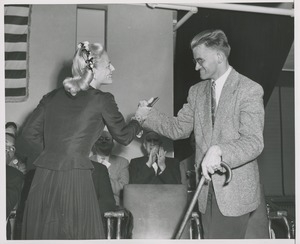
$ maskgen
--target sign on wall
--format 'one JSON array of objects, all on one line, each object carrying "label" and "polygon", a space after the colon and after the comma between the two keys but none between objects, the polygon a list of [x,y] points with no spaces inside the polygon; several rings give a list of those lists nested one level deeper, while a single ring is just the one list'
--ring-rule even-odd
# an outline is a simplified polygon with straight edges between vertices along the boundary
[{"label": "sign on wall", "polygon": [[25,100],[28,96],[28,81],[29,77],[28,66],[29,57],[28,53],[29,45],[29,31],[30,23],[31,5],[5,5],[4,8],[5,51],[5,94],[6,102],[20,102]]}]

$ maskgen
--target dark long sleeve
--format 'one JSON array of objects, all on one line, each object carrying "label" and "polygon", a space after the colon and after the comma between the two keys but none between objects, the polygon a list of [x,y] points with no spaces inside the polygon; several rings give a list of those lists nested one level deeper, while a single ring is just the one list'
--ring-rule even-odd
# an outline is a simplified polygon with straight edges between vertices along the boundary
[{"label": "dark long sleeve", "polygon": [[103,214],[108,211],[111,211],[116,209],[116,202],[114,197],[109,175],[107,168],[103,165],[92,161],[94,168],[92,175],[96,193],[98,200],[101,213]]},{"label": "dark long sleeve", "polygon": [[48,95],[47,93],[39,103],[38,105],[33,111],[27,120],[23,128],[21,135],[20,141],[24,139],[23,146],[23,147],[27,147],[26,150],[28,151],[33,150],[33,151],[41,153],[44,148],[44,126],[45,100],[47,99]]},{"label": "dark long sleeve", "polygon": [[179,163],[176,159],[172,158],[166,158],[166,169],[159,175],[157,175],[157,177],[162,183],[160,184],[181,184],[181,179]]},{"label": "dark long sleeve", "polygon": [[129,183],[132,184],[152,184],[152,181],[153,183],[155,178],[156,178],[154,169],[152,167],[150,168],[146,165],[147,159],[146,157],[142,157],[144,158],[140,158],[132,159],[129,165],[129,179],[130,177]]},{"label": "dark long sleeve", "polygon": [[12,167],[8,166],[6,166],[6,218],[20,200],[21,193],[24,181],[24,177],[22,173],[18,170]]},{"label": "dark long sleeve", "polygon": [[28,170],[34,169],[36,167],[32,164],[44,149],[44,121],[45,105],[45,101],[48,95],[47,93],[43,98],[38,105],[33,111],[25,122],[21,132],[19,136],[17,137],[16,142],[17,153],[23,158],[25,158]]},{"label": "dark long sleeve", "polygon": [[130,184],[180,184],[181,182],[180,172],[179,165],[178,161],[172,158],[166,158],[166,167],[164,171],[160,174],[156,175],[154,170],[152,167],[150,168],[146,165],[147,159],[147,157],[142,157],[140,158],[132,159],[129,166],[130,182]]},{"label": "dark long sleeve", "polygon": [[106,96],[105,103],[106,103],[103,107],[104,109],[102,113],[103,118],[113,138],[119,143],[123,145],[128,145],[135,137],[139,132],[141,128],[138,122],[134,120],[132,120],[128,123],[126,125],[126,123],[123,116],[119,111],[118,107],[116,103],[113,95],[109,93],[106,93],[105,96]]}]

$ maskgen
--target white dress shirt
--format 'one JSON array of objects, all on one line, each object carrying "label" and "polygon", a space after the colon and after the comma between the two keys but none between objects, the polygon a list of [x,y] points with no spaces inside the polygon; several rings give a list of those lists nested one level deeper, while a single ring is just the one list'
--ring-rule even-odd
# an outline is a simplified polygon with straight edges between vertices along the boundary
[{"label": "white dress shirt", "polygon": [[217,108],[218,104],[221,94],[221,92],[226,80],[227,80],[228,76],[232,69],[232,66],[229,66],[229,67],[225,73],[220,77],[216,80],[215,81],[216,86],[215,84],[216,100],[216,106]]},{"label": "white dress shirt", "polygon": [[97,163],[98,162],[104,165],[108,168],[110,167],[111,163],[109,163],[109,156],[105,156],[105,157],[103,156],[95,155],[97,159]]},{"label": "white dress shirt", "polygon": [[153,163],[152,166],[154,170],[156,175],[157,175],[158,167],[157,163]]}]

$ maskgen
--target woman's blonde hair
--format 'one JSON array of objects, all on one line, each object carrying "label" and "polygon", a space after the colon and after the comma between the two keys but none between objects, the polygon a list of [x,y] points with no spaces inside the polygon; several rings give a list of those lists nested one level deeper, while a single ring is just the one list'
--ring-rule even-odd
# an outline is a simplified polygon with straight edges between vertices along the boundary
[{"label": "woman's blonde hair", "polygon": [[94,75],[93,73],[93,69],[98,60],[101,59],[103,53],[105,52],[103,46],[99,43],[88,44],[90,43],[86,41],[78,44],[73,60],[72,69],[72,73],[73,77],[67,77],[63,82],[64,89],[72,95],[75,96],[79,91],[83,90],[83,91],[88,89],[90,84],[93,79]]}]

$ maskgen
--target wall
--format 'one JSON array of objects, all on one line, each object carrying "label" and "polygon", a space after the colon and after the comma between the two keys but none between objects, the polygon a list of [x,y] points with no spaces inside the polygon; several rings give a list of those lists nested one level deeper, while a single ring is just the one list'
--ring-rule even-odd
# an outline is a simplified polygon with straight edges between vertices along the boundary
[{"label": "wall", "polygon": [[294,108],[295,110],[294,101],[294,84],[293,76],[294,72],[289,72],[285,75],[281,75],[279,84],[275,87],[271,96],[265,109],[265,118],[264,139],[265,145],[264,150],[258,159],[262,183],[263,183],[266,196],[295,196],[295,139]]},{"label": "wall", "polygon": [[[153,96],[159,96],[160,100],[156,105],[160,110],[169,114],[173,115],[173,50],[172,11],[160,10],[152,10],[144,6],[120,5],[109,5],[107,12],[107,47],[109,56],[116,70],[113,74],[114,84],[102,87],[104,91],[109,91],[114,95],[120,110],[127,120],[131,118],[136,109],[139,100],[147,99]],[[29,97],[27,101],[20,103],[6,103],[6,121],[15,121],[18,125],[22,125],[26,118],[36,106],[44,94],[57,87],[67,75],[70,76],[70,62],[76,48],[76,5],[33,5],[31,26],[29,70],[30,74],[29,87]],[[140,142],[138,138],[127,147],[116,146],[115,152],[129,159],[142,155]],[[173,147],[169,140],[165,140],[166,149],[172,154]]]},{"label": "wall", "polygon": [[76,7],[75,5],[33,5],[31,19],[29,46],[29,97],[25,102],[15,103],[5,103],[6,110],[5,113],[6,116],[5,121],[15,121],[19,127],[22,124],[28,115],[37,105],[42,96],[51,90],[57,87],[57,83],[63,79],[64,67],[69,60],[68,59],[73,56],[75,48],[75,40],[74,38],[76,30],[75,22],[76,24],[76,17],[75,13]]},{"label": "wall", "polygon": [[[137,107],[138,101],[158,96],[160,99],[155,106],[162,111],[173,116],[173,40],[172,11],[160,10],[154,10],[141,6],[113,5],[109,5],[107,15],[107,48],[112,63],[116,69],[113,74],[114,84],[102,88],[115,94],[115,98],[120,110],[128,120],[132,117],[134,112]],[[118,153],[129,159],[135,155],[138,156],[142,155],[140,148],[140,140],[136,139],[128,147],[116,148]],[[172,151],[172,143],[168,140],[164,140],[164,145],[168,151]]]},{"label": "wall", "polygon": [[106,44],[105,39],[106,27],[105,22],[106,24],[105,10],[93,9],[87,8],[91,5],[87,5],[86,9],[84,6],[80,5],[78,5],[77,14],[77,24],[76,43],[78,43],[87,40],[91,43],[99,42],[105,46]]}]

